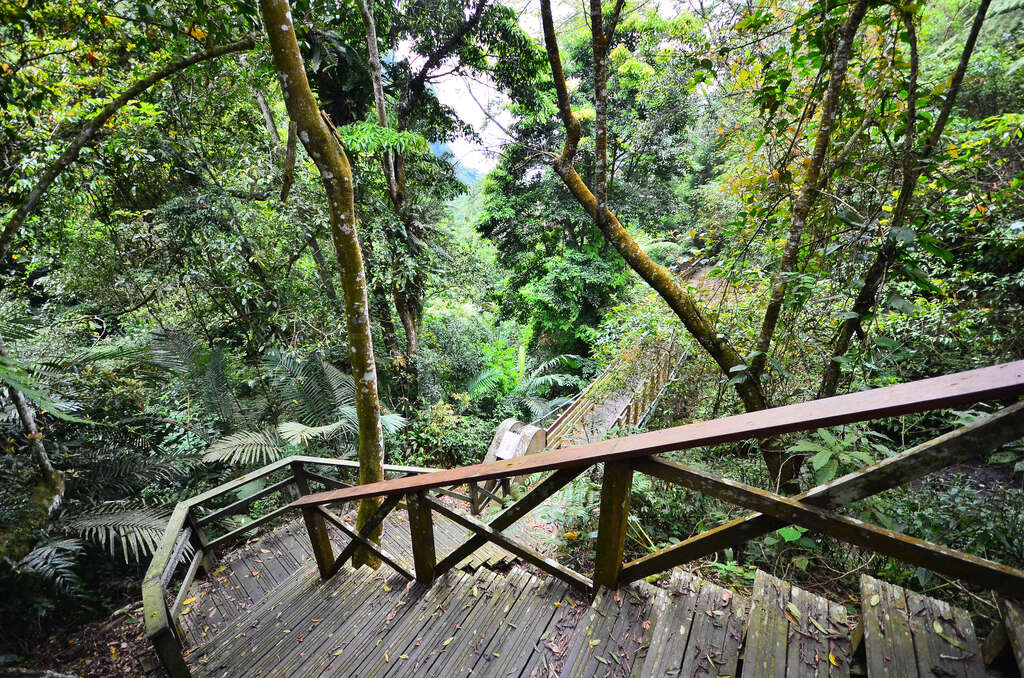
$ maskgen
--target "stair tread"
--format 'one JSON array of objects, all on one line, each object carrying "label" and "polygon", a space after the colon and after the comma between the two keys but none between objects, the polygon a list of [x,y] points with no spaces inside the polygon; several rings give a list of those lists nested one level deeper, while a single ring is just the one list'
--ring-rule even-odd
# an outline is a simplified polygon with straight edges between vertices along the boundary
[{"label": "stair tread", "polygon": [[743,657],[743,678],[775,678],[809,676],[849,676],[850,632],[844,607],[758,570],[755,577]]},{"label": "stair tread", "polygon": [[865,649],[869,676],[913,676],[932,677],[937,675],[948,677],[985,675],[973,624],[967,611],[862,574],[861,589]]}]

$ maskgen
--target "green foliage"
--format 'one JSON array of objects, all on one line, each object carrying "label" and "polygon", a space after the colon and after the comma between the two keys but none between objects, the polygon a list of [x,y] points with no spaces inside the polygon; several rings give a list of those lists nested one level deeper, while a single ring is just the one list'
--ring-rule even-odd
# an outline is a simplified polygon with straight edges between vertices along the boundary
[{"label": "green foliage", "polygon": [[112,559],[119,550],[126,562],[138,562],[151,555],[156,550],[170,514],[167,510],[157,507],[126,507],[115,505],[96,506],[92,511],[82,513],[65,521],[64,526],[67,530],[79,534],[82,538],[95,542],[110,553]]},{"label": "green foliage", "polygon": [[823,484],[831,481],[846,472],[862,469],[878,461],[879,457],[884,458],[892,456],[894,452],[885,443],[892,443],[885,435],[859,426],[850,426],[835,435],[827,429],[820,429],[814,432],[810,438],[796,442],[788,447],[788,452],[807,456],[810,468],[815,484]]}]

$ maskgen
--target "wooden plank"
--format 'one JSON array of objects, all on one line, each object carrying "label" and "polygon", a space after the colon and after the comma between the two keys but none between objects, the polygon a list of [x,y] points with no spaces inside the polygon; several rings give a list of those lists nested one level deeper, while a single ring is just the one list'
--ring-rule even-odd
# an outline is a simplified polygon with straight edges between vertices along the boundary
[{"label": "wooden plank", "polygon": [[622,564],[629,514],[633,472],[632,465],[628,462],[609,462],[604,464],[604,473],[601,492],[594,574],[594,587],[603,586],[613,588],[617,587]]},{"label": "wooden plank", "polygon": [[747,626],[746,639],[743,661],[742,678],[785,678],[787,663],[787,638],[789,623],[786,617],[786,609],[790,595],[790,584],[772,577],[758,569],[754,581],[750,614]]},{"label": "wooden plank", "polygon": [[[583,468],[556,471],[533,488],[511,506],[495,516],[487,525],[491,528],[500,532],[524,517],[537,506],[582,473]],[[469,555],[488,542],[486,536],[474,535],[463,544],[445,557],[438,564],[435,572],[439,575],[458,565]]]},{"label": "wooden plank", "polygon": [[949,678],[963,678],[984,675],[985,671],[972,621],[966,612],[947,603],[924,596],[906,589],[905,594],[911,631],[913,637],[918,670],[920,676],[945,676]]},{"label": "wooden plank", "polygon": [[1003,599],[999,603],[999,607],[1017,666],[1022,675],[1024,675],[1024,607],[1019,602]]},{"label": "wooden plank", "polygon": [[[322,507],[316,507],[325,519],[333,524],[348,536],[352,542],[357,542],[369,549],[374,553],[385,563],[405,578],[411,580],[415,578],[403,565],[399,559],[381,546],[371,541],[346,525],[341,519]],[[382,542],[391,534],[386,529],[382,535]]]},{"label": "wooden plank", "polygon": [[363,678],[373,675],[387,675],[393,657],[397,663],[399,658],[418,642],[422,643],[424,635],[435,618],[456,599],[456,593],[467,586],[470,578],[462,572],[453,572],[436,580],[433,586],[428,589],[417,584],[412,585],[405,607],[410,607],[409,613],[402,616],[398,624],[390,626],[386,634],[375,638],[360,634],[356,637],[339,640],[339,649],[345,650],[335,662],[331,675],[359,676]]},{"label": "wooden plank", "polygon": [[699,587],[696,578],[685,572],[676,569],[671,575],[668,589],[660,591],[656,596],[652,604],[651,624],[647,641],[648,649],[639,671],[640,678],[657,678],[678,675],[688,646],[689,634],[692,626]]},{"label": "wooden plank", "polygon": [[274,493],[295,482],[295,479],[289,475],[285,479],[267,486],[262,490],[198,518],[196,522],[200,527],[216,521],[226,516],[234,515],[238,513],[246,511],[252,503],[262,498]]},{"label": "wooden plank", "polygon": [[745,614],[745,604],[732,593],[712,583],[698,581],[699,588],[693,620],[679,675],[684,676],[706,675],[710,676],[735,675]]},{"label": "wooden plank", "polygon": [[486,524],[452,510],[447,507],[427,498],[428,504],[437,512],[460,524],[491,541],[540,569],[572,585],[587,589],[592,587],[591,580],[534,550],[520,544],[503,535]]},{"label": "wooden plank", "polygon": [[749,413],[652,432],[496,462],[481,464],[309,495],[296,501],[295,506],[318,505],[448,486],[558,469],[584,467],[607,461],[620,461],[642,456],[818,428],[920,412],[1024,394],[1024,360],[960,373]]},{"label": "wooden plank", "polygon": [[[1024,437],[1024,403],[1018,403],[895,456],[812,489],[793,498],[821,508],[836,508],[907,483],[956,463],[982,456],[1008,442]],[[623,569],[622,582],[633,581],[744,543],[785,526],[785,522],[764,514],[756,513],[735,520],[685,540],[676,545],[627,563]]]},{"label": "wooden plank", "polygon": [[410,536],[413,554],[416,581],[429,586],[435,578],[436,559],[434,537],[434,530],[431,512],[432,503],[425,492],[418,492],[407,495],[406,500],[408,509]]},{"label": "wooden plank", "polygon": [[510,671],[514,674],[527,664],[540,650],[541,640],[553,619],[557,617],[569,603],[570,586],[560,580],[546,579],[538,579],[531,595],[526,595],[527,603],[518,616],[510,615],[506,626],[511,629],[504,644],[499,651],[500,657],[490,664],[492,671],[491,675],[506,676]]},{"label": "wooden plank", "polygon": [[531,604],[535,604],[537,588],[542,582],[521,568],[517,568],[513,571],[514,577],[511,583],[516,593],[514,598],[495,610],[497,621],[490,639],[482,645],[478,656],[468,667],[467,675],[477,677],[497,674],[502,667],[510,666],[510,651],[534,640],[526,638],[526,632],[533,628],[531,624],[532,620],[525,612]]},{"label": "wooden plank", "polygon": [[825,535],[918,565],[940,573],[970,581],[984,581],[989,588],[1013,595],[1024,589],[1024,571],[1000,564],[866,523],[734,481],[717,477],[703,471],[655,458],[638,460],[633,464],[635,469],[744,507],[762,512],[821,533]]},{"label": "wooden plank", "polygon": [[209,548],[215,549],[227,543],[232,542],[242,535],[253,530],[262,525],[275,519],[281,515],[294,509],[291,505],[285,505],[255,520],[225,534],[209,542]]},{"label": "wooden plank", "polygon": [[846,608],[792,585],[790,591],[790,603],[797,613],[794,617],[790,609],[789,629],[790,637],[787,658],[787,677],[794,678],[811,675],[847,678],[850,674],[850,633],[846,623]]},{"label": "wooden plank", "polygon": [[415,675],[430,678],[448,678],[452,676],[466,675],[466,666],[472,663],[471,656],[490,636],[494,626],[504,622],[495,618],[494,611],[504,606],[512,592],[506,592],[507,584],[504,576],[491,573],[477,575],[475,585],[470,591],[470,597],[479,598],[447,647],[441,649],[437,658],[429,667],[425,664],[420,666]]},{"label": "wooden plank", "polygon": [[[864,627],[864,640],[868,678],[914,678],[918,673],[904,590],[863,574],[860,579],[862,615]],[[927,674],[921,678],[933,678]]]},{"label": "wooden plank", "polygon": [[177,618],[181,609],[183,602],[187,597],[193,580],[202,560],[202,553],[197,551],[192,558],[183,580],[182,584],[170,610],[170,615],[172,620]]}]

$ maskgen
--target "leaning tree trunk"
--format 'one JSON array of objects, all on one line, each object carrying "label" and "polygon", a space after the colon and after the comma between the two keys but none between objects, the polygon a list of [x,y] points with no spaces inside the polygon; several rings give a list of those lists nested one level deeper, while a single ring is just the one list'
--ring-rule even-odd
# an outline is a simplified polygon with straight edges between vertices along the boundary
[{"label": "leaning tree trunk", "polygon": [[[602,197],[595,196],[574,168],[573,163],[581,136],[581,123],[571,109],[567,85],[562,67],[549,0],[541,0],[544,40],[555,87],[559,114],[567,134],[561,155],[551,165],[572,194],[601,230],[605,238],[644,281],[658,293],[682,322],[688,331],[717,364],[724,375],[734,377],[748,372],[748,366],[740,354],[703,314],[693,298],[675,279],[669,271],[655,262],[639,245],[617,218],[602,202],[606,199],[606,163],[598,157],[595,162],[595,185]],[[617,2],[609,27],[605,30],[598,0],[591,0],[591,15],[595,61],[595,78],[600,80],[607,75],[604,61],[607,57],[607,48],[623,3]],[[798,466],[787,462],[787,456],[770,441],[761,445],[761,452],[768,470],[779,486],[792,487]],[[746,411],[765,410],[769,406],[757,380],[748,375],[732,383]],[[595,86],[597,101],[595,105],[595,139],[600,139],[598,150],[606,149],[606,85],[599,81]]]},{"label": "leaning tree trunk", "polygon": [[[328,201],[332,236],[339,267],[345,306],[352,370],[356,386],[356,405],[359,433],[360,484],[383,480],[383,462],[384,450],[376,372],[368,310],[366,280],[356,226],[353,178],[351,165],[345,152],[326,125],[308,82],[303,61],[295,35],[289,3],[285,0],[260,0],[260,5],[289,117],[296,123],[299,137],[319,171]],[[379,498],[360,502],[356,526],[362,526],[379,506]],[[380,561],[366,548],[355,553],[354,564],[378,566]],[[380,527],[370,537],[379,543]]]}]

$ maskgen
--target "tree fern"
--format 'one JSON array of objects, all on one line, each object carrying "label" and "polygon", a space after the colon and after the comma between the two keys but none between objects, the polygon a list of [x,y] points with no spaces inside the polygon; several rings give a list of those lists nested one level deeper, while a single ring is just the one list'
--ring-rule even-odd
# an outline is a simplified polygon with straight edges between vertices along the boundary
[{"label": "tree fern", "polygon": [[151,555],[156,549],[168,521],[169,513],[166,509],[158,507],[126,507],[122,504],[113,504],[99,507],[65,521],[64,526],[70,531],[75,532],[82,538],[95,543],[108,550],[113,558],[120,549],[126,562],[136,562]]}]

